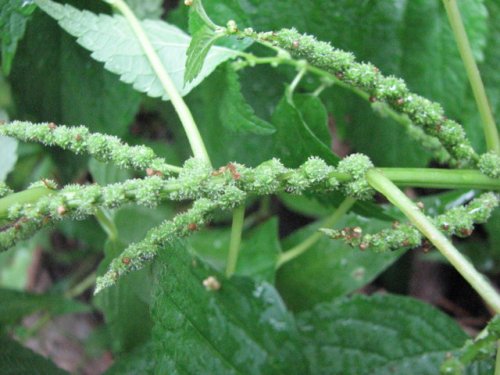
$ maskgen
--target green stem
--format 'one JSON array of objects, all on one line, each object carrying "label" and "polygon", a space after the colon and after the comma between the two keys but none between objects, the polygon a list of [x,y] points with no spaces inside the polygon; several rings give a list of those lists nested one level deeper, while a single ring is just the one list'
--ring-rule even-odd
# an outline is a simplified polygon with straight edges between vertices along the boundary
[{"label": "green stem", "polygon": [[191,113],[187,105],[178,91],[156,52],[148,37],[144,31],[139,21],[134,14],[123,0],[104,0],[121,12],[131,27],[139,42],[154,71],[161,83],[181,121],[189,141],[192,150],[195,157],[210,162],[210,160],[201,136]]},{"label": "green stem", "polygon": [[96,213],[95,216],[98,222],[104,231],[107,235],[110,241],[115,242],[118,238],[118,230],[114,222],[113,218],[111,214],[108,209],[99,208]]},{"label": "green stem", "polygon": [[94,285],[97,278],[97,276],[96,272],[93,272],[90,274],[77,284],[66,292],[65,295],[66,298],[73,298],[78,296]]},{"label": "green stem", "polygon": [[[281,254],[278,258],[276,266],[277,269],[281,267],[284,264],[296,258],[302,254],[315,244],[319,240],[325,235],[321,232],[315,232],[303,241],[294,247]],[[322,222],[321,227],[330,227],[336,224],[350,209],[356,201],[355,198],[347,197],[339,206],[332,215],[328,217]]]},{"label": "green stem", "polygon": [[57,192],[57,190],[53,190],[45,187],[38,187],[36,188],[28,189],[17,193],[11,194],[7,196],[0,199],[0,219],[6,219],[8,216],[8,212],[11,207],[16,204],[25,204],[34,203],[44,196],[51,195]]},{"label": "green stem", "polygon": [[235,273],[238,258],[241,241],[242,232],[244,223],[245,206],[243,203],[241,206],[237,207],[233,210],[233,218],[232,223],[230,243],[227,261],[226,270],[226,277],[230,277]]},{"label": "green stem", "polygon": [[450,189],[462,188],[469,189],[500,190],[500,179],[495,179],[487,177],[477,170],[454,170],[426,168],[380,168],[384,175],[395,184],[401,187],[414,187],[427,188]]},{"label": "green stem", "polygon": [[500,140],[495,122],[488,100],[480,73],[473,55],[472,51],[456,0],[443,0],[443,1],[454,36],[463,62],[467,73],[481,118],[485,137],[488,150],[500,153]]},{"label": "green stem", "polygon": [[378,170],[372,169],[367,172],[366,177],[369,184],[376,190],[382,194],[393,204],[398,207],[423,235],[427,237],[430,241],[479,294],[496,313],[500,313],[500,297],[493,287],[489,283],[474,267],[453,245],[448,238],[437,229],[434,225],[408,197],[382,173]]}]

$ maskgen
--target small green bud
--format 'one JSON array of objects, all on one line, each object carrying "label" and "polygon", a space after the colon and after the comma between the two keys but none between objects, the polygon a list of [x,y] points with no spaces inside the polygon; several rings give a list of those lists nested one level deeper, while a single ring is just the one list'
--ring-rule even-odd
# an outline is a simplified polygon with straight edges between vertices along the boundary
[{"label": "small green bud", "polygon": [[374,193],[374,192],[366,180],[365,175],[369,169],[373,168],[373,164],[367,156],[362,154],[354,154],[345,158],[339,162],[337,169],[338,172],[349,174],[353,179],[349,182],[346,183],[341,187],[346,195],[354,197],[361,200],[371,199]]},{"label": "small green bud", "polygon": [[492,178],[500,178],[500,157],[497,153],[493,152],[489,152],[480,156],[478,166],[481,172],[485,175]]}]

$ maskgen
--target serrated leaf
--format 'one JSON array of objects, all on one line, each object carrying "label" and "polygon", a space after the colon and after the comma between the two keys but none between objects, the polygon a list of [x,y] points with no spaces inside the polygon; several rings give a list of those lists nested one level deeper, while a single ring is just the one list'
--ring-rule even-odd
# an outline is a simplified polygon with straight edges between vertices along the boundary
[{"label": "serrated leaf", "polygon": [[[214,166],[223,166],[232,160],[249,166],[255,166],[273,157],[272,148],[272,136],[256,134],[252,127],[252,133],[238,129],[236,122],[226,123],[229,119],[224,119],[225,114],[221,110],[222,89],[227,89],[227,71],[225,66],[220,66],[215,72],[202,83],[196,90],[186,97],[187,104],[192,110],[194,118],[200,125],[200,132],[204,141],[211,159]],[[167,117],[168,121],[178,123],[173,112]],[[181,141],[183,136],[179,135],[176,139]],[[181,129],[179,125],[172,129]],[[240,116],[237,121],[244,120]],[[236,104],[238,101],[227,104]],[[187,148],[187,144],[181,150]],[[176,146],[181,145],[176,142]]]},{"label": "serrated leaf", "polygon": [[17,148],[18,144],[16,140],[8,137],[0,137],[0,181],[5,181],[7,176],[15,166],[17,159]]},{"label": "serrated leaf", "polygon": [[4,335],[0,335],[0,357],[0,373],[4,375],[33,374],[44,374],[63,375],[68,373],[59,368],[50,361],[15,342]]},{"label": "serrated leaf", "polygon": [[0,299],[2,302],[0,305],[0,325],[12,324],[17,322],[25,316],[41,310],[50,312],[52,314],[59,314],[83,312],[88,312],[90,308],[82,303],[65,298],[59,295],[51,294],[35,294],[7,289],[0,289]]},{"label": "serrated leaf", "polygon": [[214,44],[222,35],[218,34],[212,29],[206,25],[202,25],[193,35],[187,51],[186,67],[184,75],[184,83],[188,84],[198,76],[202,70],[206,58],[211,48]]},{"label": "serrated leaf", "polygon": [[[119,80],[90,57],[86,51],[75,43],[74,39],[58,26],[52,19],[42,12],[37,12],[27,27],[26,36],[19,45],[16,62],[9,77],[12,87],[12,94],[18,110],[17,116],[31,118],[35,120],[76,125],[84,124],[94,131],[121,136],[126,135],[129,126],[139,108],[141,98],[140,94]],[[72,159],[70,169],[74,172],[76,166],[85,161],[79,159],[78,164]],[[60,162],[71,160],[66,152]],[[92,3],[95,7],[100,3]],[[36,63],[32,62],[35,55]]]},{"label": "serrated leaf", "polygon": [[[157,344],[157,373],[180,374],[288,374],[304,374],[305,364],[298,342],[293,317],[288,313],[277,292],[268,283],[257,284],[249,280],[237,277],[227,280],[218,273],[187,253],[179,243],[160,253],[154,306],[152,312],[155,322],[153,337]],[[212,275],[221,283],[221,289],[214,291],[206,290],[202,282]]]},{"label": "serrated leaf", "polygon": [[[311,308],[316,304],[344,296],[367,284],[388,267],[402,255],[401,251],[380,254],[353,248],[340,241],[323,237],[305,252],[305,253],[282,266],[277,273],[277,286],[288,306],[294,310],[302,310]],[[335,228],[360,226],[364,233],[374,232],[386,227],[389,223],[372,218],[368,220],[349,213]],[[293,233],[282,241],[282,247],[284,251],[292,248],[302,242],[318,230],[320,223],[314,223]]]},{"label": "serrated leaf", "polygon": [[434,375],[439,373],[439,367],[447,353],[462,345],[467,336],[453,320],[434,308],[414,299],[389,295],[376,295],[371,297],[356,295],[356,296],[318,305],[313,310],[299,314],[298,320],[305,344],[305,350],[310,366],[310,374],[347,375],[383,375],[387,374],[410,375]]},{"label": "serrated leaf", "polygon": [[[151,66],[130,26],[123,16],[98,15],[85,11],[80,11],[68,5],[64,6],[49,0],[36,0],[37,4],[46,12],[58,21],[61,27],[77,38],[78,43],[92,52],[92,57],[98,61],[105,63],[105,68],[114,73],[120,75],[121,80],[132,85],[137,90],[153,97],[161,97],[168,101],[168,96]],[[178,28],[162,21],[147,20],[140,22],[143,28],[170,77],[181,94],[186,95],[217,67],[216,66],[234,56],[235,52],[229,49],[220,47],[213,47],[208,54],[200,75],[193,81],[185,86],[183,80],[186,62],[186,54],[191,38]]]},{"label": "serrated leaf", "polygon": [[134,13],[139,19],[159,19],[163,13],[163,0],[126,0],[126,2]]},{"label": "serrated leaf", "polygon": [[0,0],[0,24],[1,46],[1,54],[2,68],[4,75],[8,75],[11,69],[12,64],[16,51],[19,40],[23,37],[27,23],[31,15],[36,8],[32,1],[18,0]]},{"label": "serrated leaf", "polygon": [[273,134],[276,130],[273,125],[257,116],[252,108],[248,103],[242,93],[240,84],[237,72],[228,65],[226,68],[225,84],[221,87],[221,98],[219,104],[219,110],[221,122],[224,127],[242,133],[249,133],[259,135],[266,135]]}]

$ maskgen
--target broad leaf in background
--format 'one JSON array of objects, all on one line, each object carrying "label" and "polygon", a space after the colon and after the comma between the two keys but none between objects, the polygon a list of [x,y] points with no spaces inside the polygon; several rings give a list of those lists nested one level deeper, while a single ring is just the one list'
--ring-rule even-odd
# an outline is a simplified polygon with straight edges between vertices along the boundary
[{"label": "broad leaf in background", "polygon": [[[124,17],[118,15],[110,16],[81,11],[68,5],[64,6],[49,0],[35,0],[44,11],[57,20],[60,26],[69,33],[77,38],[78,43],[92,52],[92,57],[98,61],[103,62],[106,69],[120,76],[121,80],[132,85],[137,91],[144,92],[153,97],[161,97],[168,101],[168,97],[144,53],[142,48],[131,28]],[[181,94],[186,95],[217,67],[221,63],[233,57],[236,53],[230,49],[219,47],[213,47],[207,55],[205,63],[201,72],[195,80],[188,84],[184,85],[184,76],[186,61],[186,54],[191,38],[178,28],[161,21],[145,20],[140,23],[144,29],[161,61]]]},{"label": "broad leaf in background", "polygon": [[[149,266],[145,268],[127,275],[115,285],[103,291],[94,297],[93,303],[103,314],[113,340],[112,344],[114,352],[126,352],[131,350],[140,345],[149,339],[152,323],[149,312],[149,305],[151,278],[151,269]],[[105,273],[111,260],[118,255],[126,246],[118,243],[110,242],[106,245],[105,252],[106,257],[99,267],[98,275],[101,275]]]},{"label": "broad leaf in background", "polygon": [[[306,367],[293,317],[286,309],[277,292],[272,286],[266,283],[259,284],[236,276],[229,280],[191,256],[179,242],[170,247],[161,251],[157,263],[158,268],[155,301],[152,312],[155,323],[153,330],[153,338],[156,343],[157,367],[155,372],[163,374],[262,374],[304,374]],[[211,276],[220,282],[220,290],[207,290],[202,283]]]},{"label": "broad leaf in background", "polygon": [[[303,163],[311,156],[318,156],[331,165],[336,165],[340,158],[331,151],[331,137],[328,127],[328,115],[324,106],[319,98],[308,94],[295,94],[292,99],[290,92],[286,92],[273,113],[272,121],[277,131],[273,134],[274,144],[274,151],[273,156],[278,157],[286,167],[297,167]],[[380,208],[368,202],[356,202],[354,209],[357,213],[370,217],[386,219],[391,219],[385,215]],[[337,207],[344,198],[341,194],[333,193],[314,197],[323,205],[333,208]]]},{"label": "broad leaf in background", "polygon": [[7,176],[15,166],[17,159],[17,148],[18,144],[16,140],[11,138],[5,137],[0,137],[0,181],[5,181]]},{"label": "broad leaf in background", "polygon": [[0,305],[0,326],[19,322],[22,318],[28,315],[41,310],[49,312],[53,315],[60,314],[90,312],[90,307],[80,302],[65,298],[63,296],[54,294],[35,294],[7,289],[0,289],[0,299],[2,302]]},{"label": "broad leaf in background", "polygon": [[[93,300],[94,304],[102,311],[113,340],[113,350],[120,353],[128,352],[150,339],[150,332],[153,324],[150,317],[150,304],[152,277],[150,266],[126,275],[120,282],[96,295]],[[98,274],[102,274],[107,270],[110,261],[121,253],[128,244],[141,240],[149,229],[173,215],[172,210],[167,206],[162,206],[155,209],[143,207],[134,206],[130,207],[124,207],[113,212],[112,218],[118,233],[118,239],[108,241],[105,247],[105,258],[99,266]],[[90,169],[94,181],[102,185],[118,182],[127,178],[128,172],[120,169],[115,166],[101,163],[91,160]]]},{"label": "broad leaf in background", "polygon": [[[128,127],[139,108],[140,94],[120,81],[112,74],[104,70],[100,64],[91,59],[86,52],[51,19],[40,11],[34,17],[28,26],[25,38],[19,46],[18,55],[10,79],[13,89],[14,99],[20,112],[18,116],[32,118],[38,121],[48,121],[72,125],[86,124],[91,130],[121,136],[128,132]],[[37,56],[37,64],[32,64],[32,56]]]},{"label": "broad leaf in background", "polygon": [[153,375],[155,367],[154,349],[154,345],[150,340],[148,342],[136,348],[122,357],[118,356],[115,360],[112,367],[105,372],[105,375]]},{"label": "broad leaf in background", "polygon": [[68,373],[59,368],[49,360],[25,348],[18,343],[4,335],[0,335],[0,357],[0,373],[4,375],[33,374],[40,374],[63,375]]},{"label": "broad leaf in background", "polygon": [[126,0],[126,2],[132,10],[136,16],[140,19],[159,19],[163,13],[163,0]]},{"label": "broad leaf in background", "polygon": [[[274,284],[276,263],[281,250],[278,234],[278,222],[276,218],[272,218],[249,231],[243,234],[243,236],[235,274],[241,276],[247,276],[257,281],[265,281]],[[230,228],[225,229],[213,229],[199,232],[190,237],[187,241],[189,247],[205,261],[221,273],[225,270],[230,238]]]},{"label": "broad leaf in background", "polygon": [[12,64],[17,48],[18,41],[24,36],[26,25],[31,15],[36,8],[36,7],[32,1],[20,0],[0,0],[0,24],[1,46],[1,62],[3,74],[8,75],[11,69]]},{"label": "broad leaf in background", "polygon": [[[274,134],[275,146],[275,156],[281,159],[285,166],[290,167],[297,167],[306,161],[309,157],[314,156],[320,157],[328,163],[334,165],[340,160],[331,150],[330,144],[331,138],[328,131],[326,110],[319,99],[313,96],[294,95],[300,103],[300,111],[291,98],[291,94],[287,93],[282,99],[275,110],[272,121],[278,131]],[[313,122],[307,124],[306,119]]]},{"label": "broad leaf in background", "polygon": [[[324,236],[303,254],[282,266],[277,272],[277,286],[287,305],[294,310],[303,310],[311,308],[316,304],[344,296],[367,284],[388,267],[402,255],[401,251],[386,253],[375,253],[350,247],[340,240],[333,240]],[[371,233],[387,227],[389,223],[372,218],[368,220],[350,213],[340,222],[336,226],[337,228],[358,226],[362,228],[363,233]],[[293,233],[282,241],[282,247],[285,251],[297,245],[316,232],[321,225],[314,223]]]},{"label": "broad leaf in background", "polygon": [[[426,1],[411,1],[407,3],[404,30],[402,37],[403,54],[401,62],[402,74],[406,79],[411,89],[428,98],[443,104],[447,115],[462,122],[468,135],[475,146],[480,147],[484,143],[479,116],[476,122],[467,117],[469,113],[478,113],[475,101],[470,93],[470,85],[453,35],[442,2]],[[486,48],[487,37],[490,32],[488,25],[488,12],[484,4],[484,0],[457,1],[462,16],[476,61],[480,63],[491,48]],[[424,59],[422,51],[426,51]],[[469,111],[463,110],[470,107]],[[498,23],[498,17],[494,22]]]},{"label": "broad leaf in background", "polygon": [[329,303],[319,304],[310,311],[301,313],[297,318],[305,343],[304,349],[310,365],[310,374],[346,375],[382,375],[389,374],[434,375],[439,373],[439,368],[447,353],[460,347],[468,337],[454,321],[433,307],[411,298],[388,295],[377,295],[370,297],[360,295],[350,298],[346,298]]},{"label": "broad leaf in background", "polygon": [[[483,80],[494,117],[497,123],[497,127],[500,128],[500,72],[498,68],[498,61],[500,61],[500,2],[493,0],[485,0],[488,13],[488,36],[487,45],[484,51],[484,59],[479,59],[479,69]],[[477,146],[482,146],[480,150],[485,150],[485,146],[484,137],[481,130],[481,119],[475,101],[473,100],[471,91],[469,89],[467,105],[462,112],[468,136],[472,138],[473,144]]]}]

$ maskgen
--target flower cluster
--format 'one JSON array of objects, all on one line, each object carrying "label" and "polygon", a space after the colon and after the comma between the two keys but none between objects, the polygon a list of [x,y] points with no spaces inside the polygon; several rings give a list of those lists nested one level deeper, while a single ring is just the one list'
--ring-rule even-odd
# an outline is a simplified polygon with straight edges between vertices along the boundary
[{"label": "flower cluster", "polygon": [[[295,58],[304,59],[312,65],[330,73],[343,83],[361,90],[369,95],[370,101],[384,103],[397,112],[406,115],[415,126],[419,127],[427,134],[438,139],[450,155],[455,159],[457,164],[461,166],[474,166],[478,161],[478,156],[473,149],[461,125],[454,121],[446,118],[442,106],[418,95],[410,92],[404,81],[393,76],[385,76],[380,73],[379,69],[368,63],[358,63],[352,54],[335,48],[329,43],[317,40],[314,36],[299,33],[294,29],[283,29],[276,32],[255,33],[252,29],[242,35],[271,44],[287,51]],[[440,160],[445,156],[440,150]]]},{"label": "flower cluster", "polygon": [[[320,230],[333,239],[342,239],[351,246],[358,247],[362,250],[371,249],[376,252],[383,252],[396,250],[404,248],[414,248],[422,245],[423,241],[422,234],[411,224],[394,222],[392,228],[383,230],[374,234],[363,234],[361,228],[357,227],[338,230],[332,229],[322,229]],[[432,219],[435,225],[448,235],[455,235],[461,237],[466,237],[472,234],[474,224],[486,222],[495,208],[499,205],[500,199],[498,195],[490,192],[491,193],[485,193],[473,200],[466,206],[461,206],[453,208],[442,214]],[[425,241],[424,245],[429,246]]]},{"label": "flower cluster", "polygon": [[86,153],[103,162],[112,162],[122,168],[132,168],[146,172],[149,174],[158,174],[169,175],[178,168],[169,165],[161,158],[157,157],[151,148],[144,146],[130,146],[125,144],[117,137],[95,133],[90,133],[85,126],[69,127],[47,123],[35,124],[27,122],[15,121],[0,125],[0,135],[12,137],[22,141],[31,142],[38,142],[48,146],[57,146],[65,150],[68,150],[78,154]]}]

